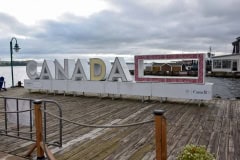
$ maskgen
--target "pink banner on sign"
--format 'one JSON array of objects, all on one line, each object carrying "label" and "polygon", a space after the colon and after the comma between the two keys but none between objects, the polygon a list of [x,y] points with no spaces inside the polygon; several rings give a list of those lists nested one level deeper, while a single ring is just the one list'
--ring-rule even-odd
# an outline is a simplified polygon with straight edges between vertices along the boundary
[{"label": "pink banner on sign", "polygon": [[[204,68],[205,65],[204,54],[169,54],[167,55],[145,55],[135,56],[135,81],[138,82],[157,82],[176,83],[191,83],[204,84],[205,71]],[[175,77],[165,76],[156,76],[154,77],[144,76],[144,67],[142,66],[144,62],[142,61],[147,60],[179,60],[197,60],[198,62],[198,76],[196,77],[180,77],[173,76]]]}]

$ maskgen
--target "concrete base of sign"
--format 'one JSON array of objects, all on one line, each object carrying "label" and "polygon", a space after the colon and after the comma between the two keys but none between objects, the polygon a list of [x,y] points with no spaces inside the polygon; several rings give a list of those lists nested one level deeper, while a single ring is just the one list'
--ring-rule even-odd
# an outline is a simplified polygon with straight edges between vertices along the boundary
[{"label": "concrete base of sign", "polygon": [[172,84],[166,83],[154,83],[146,82],[148,83],[140,82],[121,82],[99,81],[83,81],[61,80],[25,80],[24,85],[26,89],[35,90],[44,90],[48,92],[52,92],[55,93],[56,91],[60,93],[89,93],[102,94],[123,95],[144,96],[155,97],[178,98],[187,99],[208,100],[212,100],[212,89],[213,83],[197,84],[186,84],[170,83]]}]

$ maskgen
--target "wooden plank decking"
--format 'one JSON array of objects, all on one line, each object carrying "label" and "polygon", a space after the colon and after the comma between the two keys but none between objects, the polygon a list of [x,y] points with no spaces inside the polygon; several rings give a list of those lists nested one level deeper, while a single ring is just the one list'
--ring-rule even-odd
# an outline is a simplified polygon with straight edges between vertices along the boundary
[{"label": "wooden plank decking", "polygon": [[[6,92],[0,92],[0,96],[21,97],[39,99],[48,99],[57,101],[62,105],[63,113],[63,117],[72,121],[90,124],[128,124],[153,119],[153,110],[158,109],[162,109],[166,110],[165,116],[167,120],[167,131],[168,159],[173,160],[185,144],[192,144],[205,145],[209,151],[215,155],[218,160],[235,160],[240,159],[240,100],[226,100],[216,99],[204,102],[204,106],[199,107],[194,100],[189,100],[178,102],[174,100],[170,100],[166,103],[161,103],[155,99],[143,103],[139,100],[135,98],[120,99],[102,98],[91,96],[68,96],[39,93],[29,93],[27,90],[19,88],[10,89]],[[155,159],[154,123],[150,123],[138,126],[122,128],[113,128],[109,129],[81,127],[65,122],[63,124],[63,147],[59,148],[51,146],[49,147],[52,151],[58,160],[115,160],[123,160],[134,159],[150,160]],[[27,150],[32,142],[4,136],[0,136],[0,152],[3,152],[15,155],[20,155]],[[48,139],[54,142],[57,138],[58,127],[56,119],[52,117],[47,117],[48,133]],[[3,115],[1,113],[0,118],[1,127],[4,125]],[[3,110],[3,104],[0,100],[0,109]],[[50,109],[51,112],[57,113],[55,109]]]}]

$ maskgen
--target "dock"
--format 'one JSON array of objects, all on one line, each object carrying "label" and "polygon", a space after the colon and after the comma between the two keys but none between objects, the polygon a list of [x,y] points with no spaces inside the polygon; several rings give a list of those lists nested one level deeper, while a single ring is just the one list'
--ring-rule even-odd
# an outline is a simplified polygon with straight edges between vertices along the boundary
[{"label": "dock", "polygon": [[[153,110],[160,109],[166,110],[165,115],[167,122],[167,146],[168,160],[175,160],[177,156],[184,146],[188,144],[205,145],[208,151],[215,155],[217,160],[237,160],[240,156],[240,100],[220,99],[215,99],[208,101],[202,101],[203,105],[199,106],[197,101],[191,100],[185,100],[169,99],[165,102],[161,102],[154,97],[149,100],[142,102],[140,97],[118,97],[112,98],[107,96],[89,95],[86,94],[70,95],[57,94],[41,92],[30,92],[23,88],[12,88],[5,91],[0,92],[0,96],[28,98],[35,99],[47,99],[56,101],[61,104],[64,118],[76,122],[94,125],[119,124],[130,124],[154,119]],[[67,122],[63,122],[63,145],[61,148],[52,146],[48,146],[57,160],[155,160],[155,138],[154,123],[148,123],[135,126],[120,128],[93,128],[76,126]],[[22,156],[25,151],[27,151],[33,142],[0,135],[0,152],[5,154],[14,155],[18,157],[27,158]],[[55,118],[50,116],[47,121],[49,131],[47,137],[53,141],[56,139],[57,126]],[[4,126],[3,114],[0,114],[0,126]],[[0,110],[3,110],[3,102],[0,100]]]}]

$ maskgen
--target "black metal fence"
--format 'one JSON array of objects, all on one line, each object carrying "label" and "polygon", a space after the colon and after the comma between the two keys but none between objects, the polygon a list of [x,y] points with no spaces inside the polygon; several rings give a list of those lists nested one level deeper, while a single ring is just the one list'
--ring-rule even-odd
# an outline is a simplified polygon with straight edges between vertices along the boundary
[{"label": "black metal fence", "polygon": [[[36,142],[36,136],[34,124],[34,110],[33,99],[24,98],[6,97],[0,97],[0,135],[1,135],[27,140]],[[57,127],[55,132],[56,132],[58,138],[54,141],[48,138],[48,124],[50,124],[48,121],[48,116],[45,111],[42,118],[43,120],[43,133],[44,139],[47,144],[61,147],[62,145],[62,119],[56,119],[57,122],[59,127]],[[60,118],[61,116],[62,118],[62,111],[61,107],[56,101],[48,100],[41,100],[42,102],[42,106],[44,110],[54,109]],[[22,109],[22,107],[20,104],[23,100],[25,105],[26,103],[27,109]],[[26,119],[24,124],[21,123],[22,119]],[[12,104],[7,104],[10,100]],[[10,118],[13,117],[15,118]]]}]

